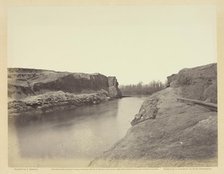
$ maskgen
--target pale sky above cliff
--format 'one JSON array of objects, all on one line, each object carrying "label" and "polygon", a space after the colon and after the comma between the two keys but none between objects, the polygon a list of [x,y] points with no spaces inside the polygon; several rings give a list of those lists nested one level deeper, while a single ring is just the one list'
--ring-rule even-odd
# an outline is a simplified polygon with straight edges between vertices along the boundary
[{"label": "pale sky above cliff", "polygon": [[158,80],[165,81],[167,76],[177,72],[181,69],[187,67],[191,67],[216,62],[216,9],[212,6],[81,6],[79,7],[14,7],[9,9],[8,14],[8,67],[19,67],[49,69],[63,71],[93,73],[98,72],[107,75],[113,75],[117,77],[120,84],[126,84],[137,83],[140,81],[147,83],[153,80]]}]

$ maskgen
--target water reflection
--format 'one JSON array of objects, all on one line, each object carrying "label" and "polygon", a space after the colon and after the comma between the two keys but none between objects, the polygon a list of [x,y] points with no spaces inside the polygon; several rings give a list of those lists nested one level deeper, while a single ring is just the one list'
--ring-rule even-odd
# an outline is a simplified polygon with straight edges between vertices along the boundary
[{"label": "water reflection", "polygon": [[130,126],[130,122],[133,117],[138,111],[142,103],[144,98],[130,97],[103,103],[98,105],[82,107],[73,110],[47,114],[36,116],[28,116],[20,117],[10,124],[9,129],[13,130],[14,128],[18,139],[18,148],[22,158],[67,158],[78,159],[83,158],[91,160],[112,146],[116,142],[123,137]]}]

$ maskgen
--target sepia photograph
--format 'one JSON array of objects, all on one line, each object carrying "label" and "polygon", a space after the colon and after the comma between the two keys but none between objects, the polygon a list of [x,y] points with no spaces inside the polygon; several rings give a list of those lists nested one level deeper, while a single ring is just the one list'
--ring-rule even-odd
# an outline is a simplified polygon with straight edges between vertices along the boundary
[{"label": "sepia photograph", "polygon": [[13,168],[26,167],[72,168],[95,169],[134,169],[172,167],[218,167],[218,103],[217,80],[217,8],[213,5],[202,5],[87,5],[65,6],[12,6],[7,9],[7,78],[8,166]]}]

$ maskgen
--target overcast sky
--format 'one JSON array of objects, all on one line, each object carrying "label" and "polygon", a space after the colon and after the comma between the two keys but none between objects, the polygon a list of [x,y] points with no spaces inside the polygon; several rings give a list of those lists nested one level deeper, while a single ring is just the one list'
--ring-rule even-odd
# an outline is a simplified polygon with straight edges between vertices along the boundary
[{"label": "overcast sky", "polygon": [[63,71],[93,73],[98,72],[108,76],[113,75],[117,77],[120,84],[129,84],[141,82],[147,83],[153,80],[158,80],[165,81],[167,76],[177,72],[181,69],[187,67],[191,67],[216,62],[216,9],[212,6],[81,6],[77,7],[18,7],[10,8],[8,12],[8,67],[14,67],[37,68]]}]

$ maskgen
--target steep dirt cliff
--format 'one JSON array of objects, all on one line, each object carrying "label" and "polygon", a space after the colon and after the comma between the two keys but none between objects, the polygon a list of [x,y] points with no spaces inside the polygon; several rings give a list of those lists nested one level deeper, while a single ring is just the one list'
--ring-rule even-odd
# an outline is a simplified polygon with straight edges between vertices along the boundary
[{"label": "steep dirt cliff", "polygon": [[91,104],[96,104],[102,101],[108,100],[114,98],[118,98],[122,96],[118,86],[117,78],[112,76],[108,77],[98,73],[96,74],[74,73],[64,72],[60,72],[45,70],[34,69],[14,68],[8,68],[8,80],[9,114],[36,112],[40,113],[69,108],[74,108],[82,105]]},{"label": "steep dirt cliff", "polygon": [[205,106],[187,102],[187,103],[178,100],[179,97],[186,97],[196,99],[207,102],[216,102],[217,95],[216,88],[216,64],[209,64],[211,65],[202,66],[190,69],[182,69],[179,73],[168,78],[170,85],[171,86],[150,96],[143,104],[139,112],[135,117],[133,121],[133,125],[128,131],[125,137],[115,144],[112,148],[105,152],[99,157],[90,163],[90,167],[150,167],[183,166],[217,166],[217,112]]}]

